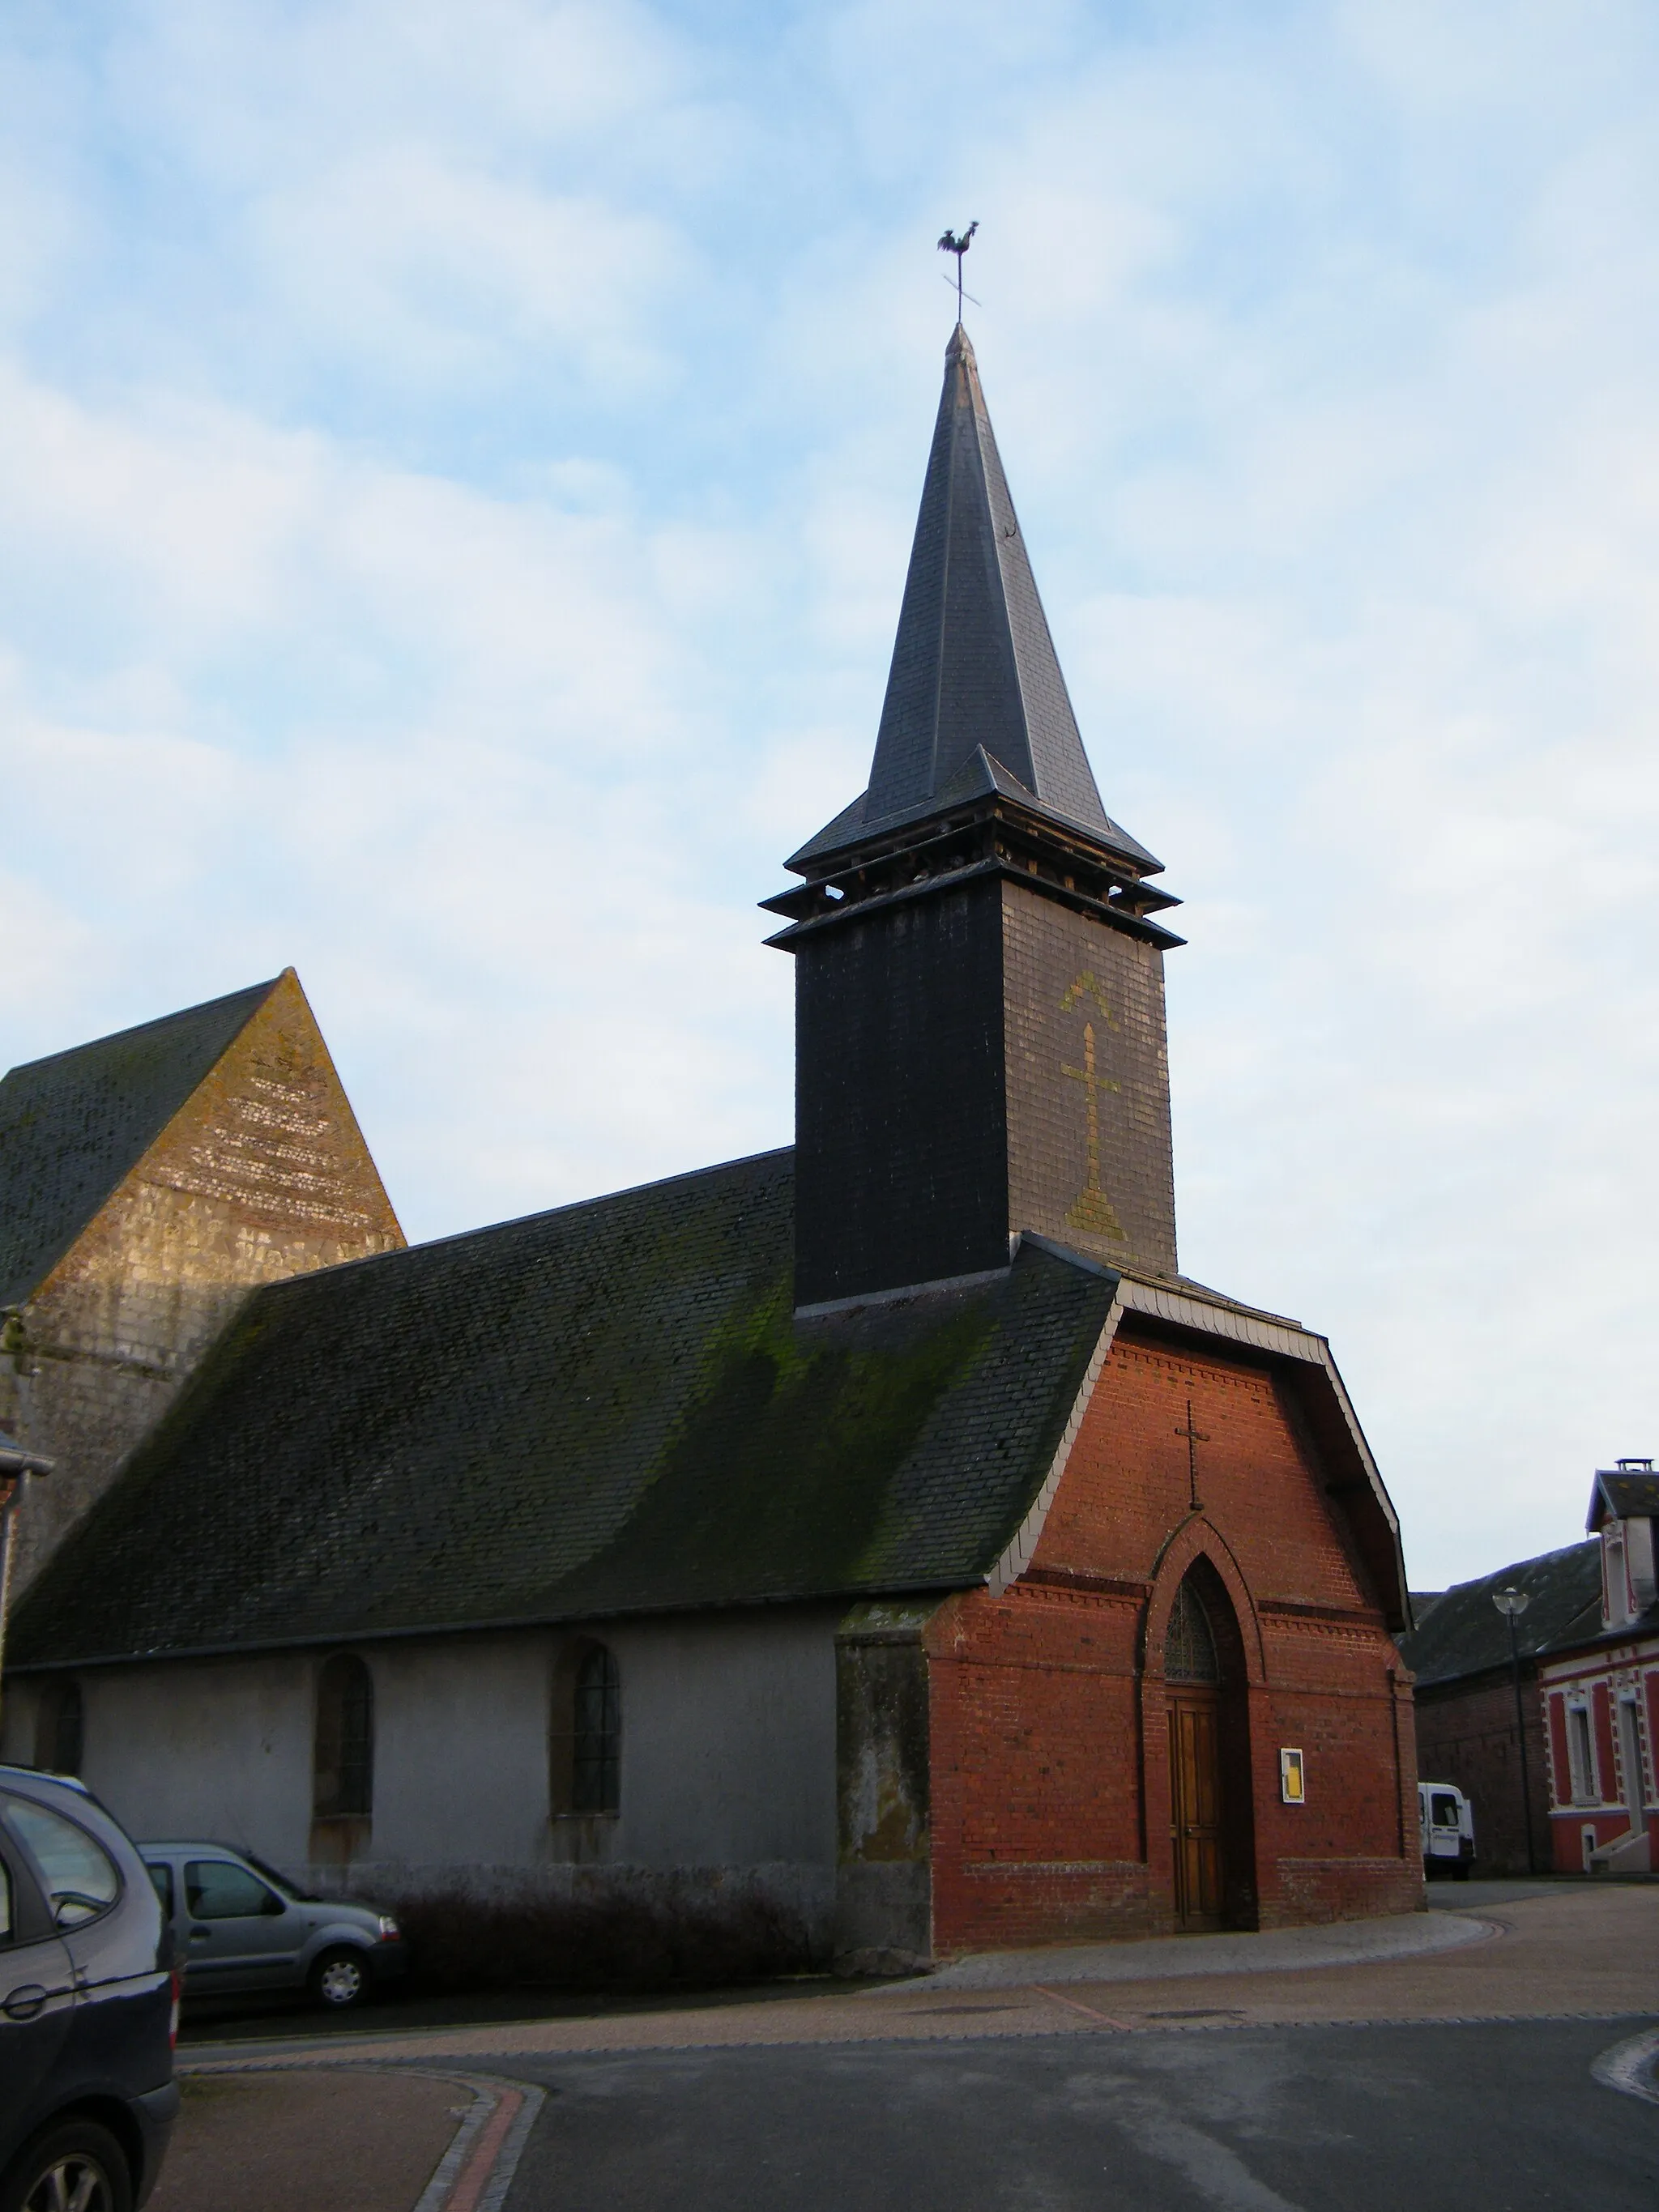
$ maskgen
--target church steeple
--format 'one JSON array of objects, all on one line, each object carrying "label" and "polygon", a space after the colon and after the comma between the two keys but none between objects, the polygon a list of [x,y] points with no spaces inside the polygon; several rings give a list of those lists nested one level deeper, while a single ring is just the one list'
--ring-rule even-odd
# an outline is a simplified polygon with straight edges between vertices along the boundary
[{"label": "church steeple", "polygon": [[1111,841],[1122,836],[1107,818],[1083,746],[1006,483],[970,342],[959,324],[947,349],[945,372],[869,786],[868,813],[878,819],[941,797],[971,767],[979,747],[1046,807]]},{"label": "church steeple", "polygon": [[856,830],[864,834],[1011,783],[1043,811],[1091,836],[1148,872],[1160,864],[1105,812],[1082,742],[1004,473],[970,340],[958,324],[947,349],[945,374],[868,787],[864,796],[789,860],[800,869]]},{"label": "church steeple", "polygon": [[1181,941],[1151,917],[1178,902],[1148,881],[1162,863],[1106,814],[1083,747],[1004,475],[970,343],[959,324],[951,343],[868,789],[786,864],[806,882],[763,903],[791,924],[769,941],[797,956],[797,1302],[808,1305],[1006,1266],[1012,1234],[1031,1229],[1155,1274],[1176,1266],[1160,955]]}]

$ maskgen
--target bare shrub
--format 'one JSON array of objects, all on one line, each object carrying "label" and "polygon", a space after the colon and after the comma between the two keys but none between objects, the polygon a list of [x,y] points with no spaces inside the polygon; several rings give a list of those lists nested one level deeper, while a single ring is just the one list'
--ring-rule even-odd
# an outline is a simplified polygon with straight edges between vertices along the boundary
[{"label": "bare shrub", "polygon": [[772,1900],[750,1894],[663,1899],[624,1893],[569,1897],[484,1898],[459,1887],[385,1899],[396,1911],[410,1948],[411,1988],[432,1993],[537,1985],[583,1990],[715,1986],[810,1970],[818,1963],[802,1918]]}]

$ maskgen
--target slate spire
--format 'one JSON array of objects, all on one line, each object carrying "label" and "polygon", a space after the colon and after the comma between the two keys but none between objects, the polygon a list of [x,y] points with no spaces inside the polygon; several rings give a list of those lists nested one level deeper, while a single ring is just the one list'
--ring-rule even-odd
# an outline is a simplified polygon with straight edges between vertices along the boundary
[{"label": "slate spire", "polygon": [[868,789],[860,800],[794,856],[792,866],[855,835],[1012,784],[1045,810],[1150,869],[1154,858],[1106,815],[1087,759],[1007,486],[970,342],[960,323],[951,336]]},{"label": "slate spire", "polygon": [[945,375],[870,781],[868,814],[879,818],[937,797],[968,767],[979,746],[1046,805],[1083,824],[1105,830],[1105,813],[1084,750],[1011,499],[969,339],[959,323],[947,349]]}]

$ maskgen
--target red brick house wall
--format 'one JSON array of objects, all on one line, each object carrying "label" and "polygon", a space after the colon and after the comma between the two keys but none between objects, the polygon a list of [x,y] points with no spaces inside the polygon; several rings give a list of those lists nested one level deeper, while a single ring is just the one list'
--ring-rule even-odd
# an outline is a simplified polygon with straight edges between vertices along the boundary
[{"label": "red brick house wall", "polygon": [[[1547,1710],[1551,1754],[1549,1849],[1556,1871],[1583,1872],[1587,1837],[1597,1847],[1616,1844],[1631,1832],[1632,1801],[1639,1802],[1650,1832],[1659,1826],[1659,1642],[1640,1636],[1549,1658],[1540,1674],[1540,1696]],[[1575,1796],[1568,1743],[1567,1705],[1583,1700],[1589,1712],[1596,1767],[1583,1795]],[[1614,1695],[1636,1697],[1641,1708],[1635,1746],[1640,1771],[1629,1772],[1613,1716]]]},{"label": "red brick house wall", "polygon": [[[1409,1680],[1330,1498],[1317,1452],[1270,1357],[1200,1347],[1126,1319],[1105,1364],[1029,1566],[1000,1597],[977,1591],[948,1600],[928,1624],[933,1944],[939,1954],[987,1945],[1164,1932],[1175,1925],[1163,1639],[1181,1578],[1198,1562],[1222,1655],[1222,1729],[1228,1918],[1250,1927],[1408,1911],[1422,1901]],[[1304,1752],[1308,1802],[1296,1808],[1280,1802],[1279,1748]],[[1197,1430],[1200,1512],[1192,1511],[1184,1425],[1189,1399]]]},{"label": "red brick house wall", "polygon": [[[1528,1858],[1512,1677],[1505,1671],[1500,1674],[1473,1677],[1414,1693],[1418,1769],[1424,1781],[1450,1782],[1468,1796],[1474,1810],[1476,1869],[1482,1873],[1526,1873]],[[1549,1765],[1542,1706],[1531,1662],[1523,1662],[1522,1696],[1527,1726],[1527,1771],[1531,1799],[1533,1847],[1539,1871],[1551,1863]],[[1560,1756],[1565,1759],[1565,1735]]]}]

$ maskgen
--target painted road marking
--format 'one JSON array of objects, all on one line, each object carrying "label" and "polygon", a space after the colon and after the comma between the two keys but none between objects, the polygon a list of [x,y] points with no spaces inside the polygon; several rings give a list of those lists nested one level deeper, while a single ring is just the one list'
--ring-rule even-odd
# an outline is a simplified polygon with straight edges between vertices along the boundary
[{"label": "painted road marking", "polygon": [[1592,2076],[1602,2085],[1659,2106],[1659,2029],[1630,2038],[1598,2057],[1591,2067]]}]

